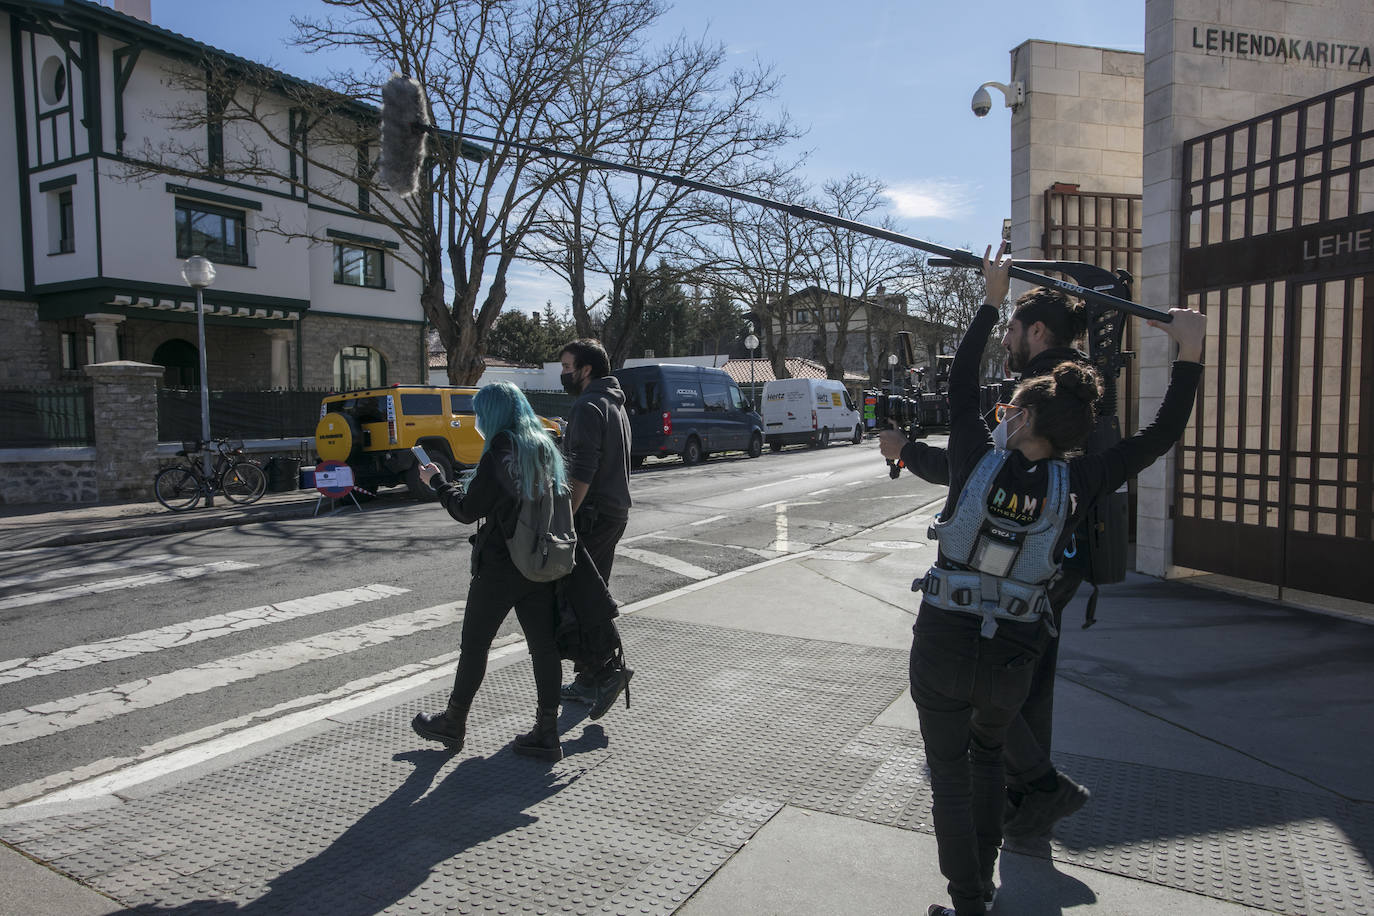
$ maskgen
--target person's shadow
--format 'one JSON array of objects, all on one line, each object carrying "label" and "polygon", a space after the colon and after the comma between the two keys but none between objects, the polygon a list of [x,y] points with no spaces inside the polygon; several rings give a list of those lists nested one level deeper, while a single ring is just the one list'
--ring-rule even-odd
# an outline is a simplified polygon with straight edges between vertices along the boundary
[{"label": "person's shadow", "polygon": [[[580,775],[515,756],[508,748],[488,757],[468,757],[431,788],[435,776],[452,757],[449,751],[424,749],[396,754],[392,759],[414,764],[412,772],[390,795],[344,831],[327,848],[271,880],[269,892],[243,906],[224,900],[200,900],[174,907],[144,905],[131,911],[149,916],[223,916],[249,914],[320,912],[343,916],[370,916],[401,900],[426,881],[434,866],[477,844],[539,820],[527,810],[567,787]],[[565,756],[605,748],[608,744],[603,728],[593,724],[576,739],[563,742]]]},{"label": "person's shadow", "polygon": [[1051,855],[1051,848],[1047,839],[1039,838],[1005,846],[999,859],[1000,885],[995,911],[1013,913],[1019,916],[1061,916],[1065,910],[1097,903],[1098,899],[1092,888],[1072,875],[1059,871]]}]

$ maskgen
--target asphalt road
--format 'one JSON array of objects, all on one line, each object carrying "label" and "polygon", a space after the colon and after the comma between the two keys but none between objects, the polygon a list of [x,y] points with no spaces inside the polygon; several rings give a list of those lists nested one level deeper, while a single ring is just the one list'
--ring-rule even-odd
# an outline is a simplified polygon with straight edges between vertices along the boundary
[{"label": "asphalt road", "polygon": [[[436,505],[416,503],[397,492],[330,516],[0,555],[0,808],[50,796],[82,781],[275,720],[289,728],[290,716],[453,668],[468,577],[470,526],[460,526]],[[873,440],[819,450],[791,449],[752,460],[732,455],[687,468],[676,459],[649,461],[632,477],[634,511],[616,562],[610,589],[624,605],[787,553],[809,550],[910,511],[944,493],[908,475],[892,482]],[[502,633],[512,640],[519,631],[512,614]]]}]

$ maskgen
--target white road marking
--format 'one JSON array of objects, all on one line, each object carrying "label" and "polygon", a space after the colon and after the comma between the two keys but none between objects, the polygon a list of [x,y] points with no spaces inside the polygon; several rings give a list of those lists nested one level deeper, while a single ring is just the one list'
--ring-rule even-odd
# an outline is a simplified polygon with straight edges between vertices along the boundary
[{"label": "white road marking", "polygon": [[63,649],[45,655],[0,661],[0,685],[35,677],[191,644],[271,624],[404,594],[409,589],[381,584],[369,585],[310,596],[206,617]]},{"label": "white road marking", "polygon": [[0,578],[0,588],[9,588],[25,585],[31,585],[56,579],[69,579],[81,576],[101,575],[122,571],[132,567],[147,566],[168,563],[177,559],[177,555],[165,554],[129,558],[121,561],[92,563],[87,565]]},{"label": "white road marking", "polygon": [[714,577],[717,573],[669,556],[632,547],[620,546],[616,550],[617,556],[621,556],[695,580],[701,580]]},{"label": "white road marking", "polygon": [[775,506],[775,541],[769,548],[785,554],[789,552],[788,535],[787,507],[784,502]]},{"label": "white road marking", "polygon": [[194,666],[0,714],[0,746],[15,744],[107,720],[126,713],[158,706],[193,694],[202,693],[265,674],[391,642],[401,637],[453,624],[461,603],[447,603],[217,660]]},{"label": "white road marking", "polygon": [[[130,757],[105,759],[0,792],[0,808],[34,806],[85,799],[110,794],[186,768],[365,705],[399,694],[434,680],[437,676],[450,677],[450,670],[439,675],[436,669],[446,669],[458,659],[457,651],[346,683],[335,690],[295,699],[150,745]],[[518,641],[490,650],[489,662],[526,650],[524,641]]]},{"label": "white road marking", "polygon": [[193,578],[215,573],[255,568],[258,564],[229,561],[218,561],[202,565],[181,567],[168,570],[80,585],[73,585],[47,591],[25,593],[0,599],[0,610],[3,610],[126,589],[136,588]]},{"label": "white road marking", "polygon": [[722,513],[721,515],[717,515],[690,523],[690,526],[698,526],[707,524],[727,518],[728,516]]},{"label": "white road marking", "polygon": [[750,487],[744,488],[738,492],[748,492],[769,487],[805,480],[815,479],[819,479],[832,476],[832,472],[820,472],[816,473],[795,476]]}]

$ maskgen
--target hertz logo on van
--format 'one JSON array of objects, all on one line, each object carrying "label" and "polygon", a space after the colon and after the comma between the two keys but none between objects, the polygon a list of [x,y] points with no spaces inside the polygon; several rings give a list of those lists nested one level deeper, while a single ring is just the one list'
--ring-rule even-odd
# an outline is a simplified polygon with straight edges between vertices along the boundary
[{"label": "hertz logo on van", "polygon": [[697,392],[693,389],[677,389],[675,394],[682,395],[692,397],[696,396]]},{"label": "hertz logo on van", "polygon": [[780,401],[785,399],[785,394],[781,393],[773,393],[767,395],[766,398],[767,401]]}]

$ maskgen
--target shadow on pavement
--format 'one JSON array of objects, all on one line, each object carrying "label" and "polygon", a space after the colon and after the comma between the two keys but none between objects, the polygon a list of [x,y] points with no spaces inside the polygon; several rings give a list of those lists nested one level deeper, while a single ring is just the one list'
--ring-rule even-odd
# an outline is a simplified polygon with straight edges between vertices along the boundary
[{"label": "shadow on pavement", "polygon": [[[144,905],[129,911],[146,916],[193,916],[317,912],[348,916],[369,916],[386,909],[424,884],[437,865],[480,843],[538,821],[526,811],[571,785],[582,772],[568,773],[517,757],[506,749],[492,756],[466,758],[436,784],[433,780],[453,756],[447,750],[409,750],[391,759],[411,763],[414,769],[392,794],[350,826],[327,848],[272,880],[266,893],[246,903],[210,897],[171,907]],[[578,739],[563,742],[565,756],[604,749],[608,742],[600,726],[589,726]]]}]

